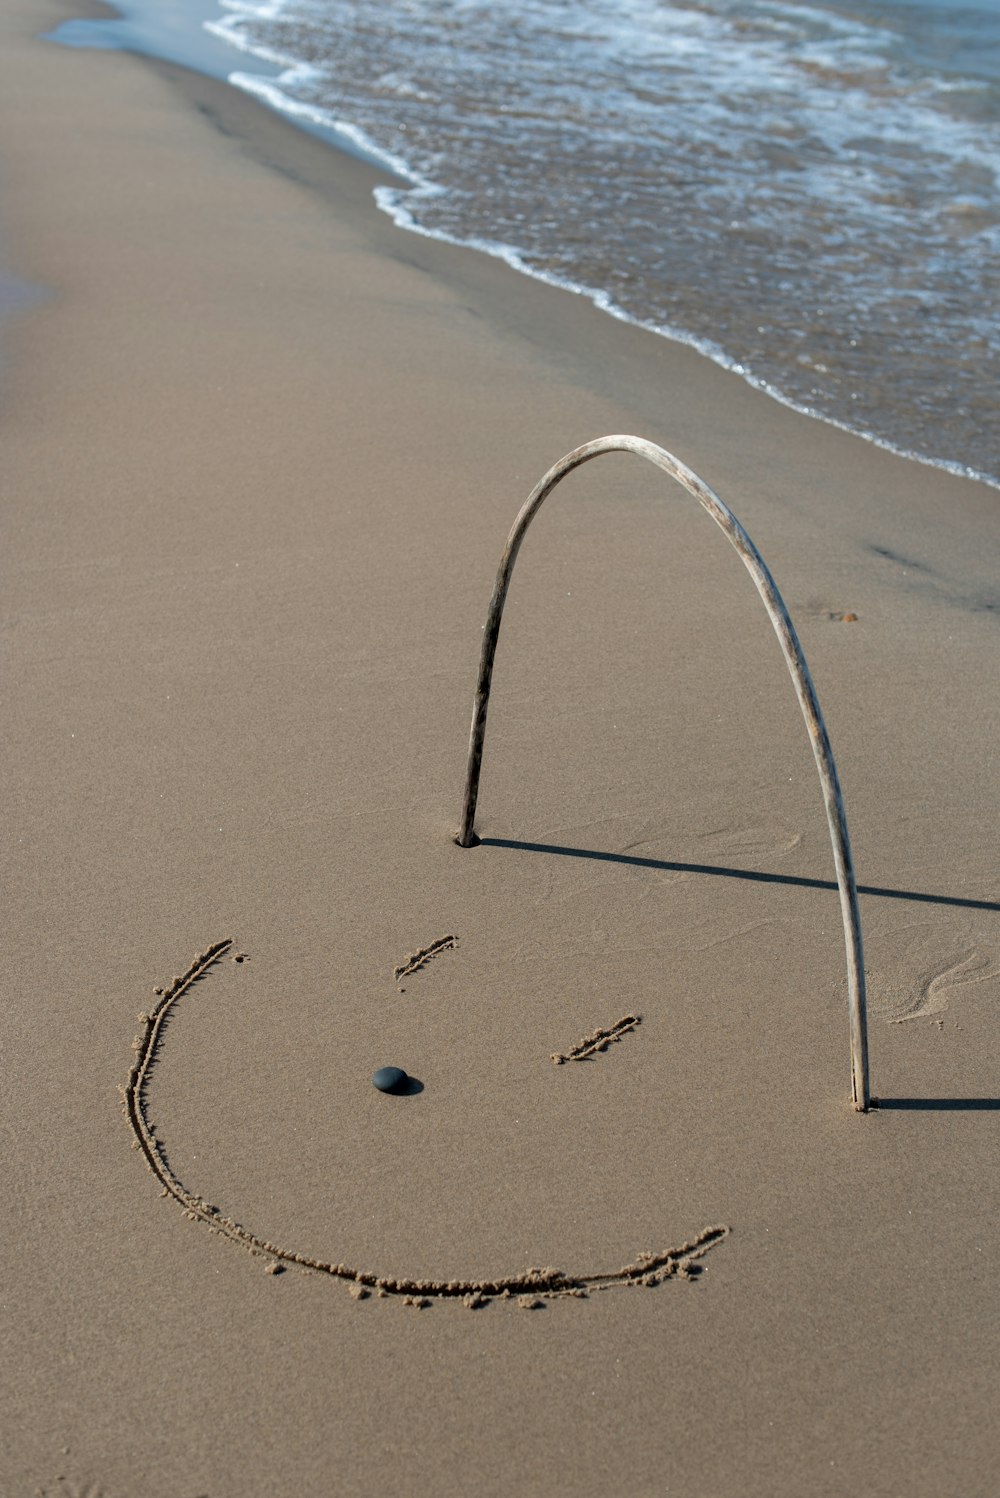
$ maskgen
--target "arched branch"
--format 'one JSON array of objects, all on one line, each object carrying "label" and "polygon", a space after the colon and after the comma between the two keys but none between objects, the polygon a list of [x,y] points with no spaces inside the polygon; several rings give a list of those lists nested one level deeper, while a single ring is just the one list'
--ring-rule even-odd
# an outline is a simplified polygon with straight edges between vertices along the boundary
[{"label": "arched branch", "polygon": [[566,455],[544,475],[527,499],[513,525],[499,567],[485,627],[473,714],[461,825],[456,840],[462,848],[475,843],[474,824],[492,674],[502,615],[513,567],[528,527],[551,490],[572,470],[607,452],[632,452],[648,460],[677,481],[700,502],[736,549],[760,594],[784,655],[810,738],[821,785],[833,849],[845,936],[849,997],[853,1107],[866,1112],[870,1104],[868,1073],[866,995],[861,928],[855,876],[841,791],[831,747],[811,676],[787,608],[767,567],[747,533],[723,501],[694,472],[658,445],[635,436],[613,435],[592,441]]}]

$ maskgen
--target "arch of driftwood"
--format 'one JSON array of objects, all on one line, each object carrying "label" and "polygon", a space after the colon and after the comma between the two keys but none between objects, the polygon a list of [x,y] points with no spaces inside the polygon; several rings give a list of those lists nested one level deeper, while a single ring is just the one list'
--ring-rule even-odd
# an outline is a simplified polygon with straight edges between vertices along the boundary
[{"label": "arch of driftwood", "polygon": [[566,455],[547,472],[532,491],[515,520],[501,560],[485,626],[472,722],[461,826],[456,839],[461,848],[475,843],[474,824],[493,666],[503,610],[514,564],[529,525],[550,492],[570,471],[607,452],[631,452],[645,458],[679,483],[699,501],[737,550],[762,599],[782,649],[810,737],[825,804],[837,876],[847,956],[853,1106],[864,1113],[869,1107],[866,996],[861,926],[855,877],[842,795],[831,747],[811,676],[787,608],[764,561],[736,517],[707,484],[670,453],[655,444],[635,436],[613,435],[591,441]]}]

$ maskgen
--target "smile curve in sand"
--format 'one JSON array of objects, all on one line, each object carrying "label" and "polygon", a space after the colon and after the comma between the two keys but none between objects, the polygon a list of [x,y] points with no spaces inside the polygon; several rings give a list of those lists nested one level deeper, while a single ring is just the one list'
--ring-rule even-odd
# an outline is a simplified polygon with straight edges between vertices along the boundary
[{"label": "smile curve in sand", "polygon": [[692,1280],[701,1271],[698,1261],[731,1233],[727,1226],[709,1226],[679,1246],[638,1255],[634,1261],[614,1271],[567,1272],[553,1267],[532,1268],[522,1273],[475,1279],[436,1279],[381,1276],[375,1271],[319,1259],[265,1239],[210,1204],[183,1183],[169,1165],[148,1113],[146,1091],[149,1071],[161,1043],[164,1023],[173,1006],[232,949],[232,938],[214,943],[194,958],[188,968],[165,988],[156,990],[158,1000],[151,1013],[139,1015],[143,1029],[133,1043],[135,1059],[122,1093],[122,1109],[134,1134],[133,1147],[143,1154],[148,1168],[161,1183],[161,1195],[174,1199],[190,1220],[200,1222],[256,1256],[266,1257],[268,1273],[276,1274],[289,1267],[325,1274],[348,1284],[352,1295],[359,1299],[372,1294],[401,1297],[405,1302],[422,1308],[437,1300],[459,1301],[474,1310],[494,1299],[513,1300],[530,1309],[556,1298],[584,1298],[593,1291],[619,1287],[654,1286],[672,1278]]}]

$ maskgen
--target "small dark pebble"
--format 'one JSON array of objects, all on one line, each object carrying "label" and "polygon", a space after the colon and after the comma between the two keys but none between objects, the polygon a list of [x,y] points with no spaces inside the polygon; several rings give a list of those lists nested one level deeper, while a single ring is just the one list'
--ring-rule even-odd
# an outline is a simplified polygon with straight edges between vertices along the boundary
[{"label": "small dark pebble", "polygon": [[408,1080],[406,1072],[400,1068],[391,1066],[385,1066],[375,1071],[372,1078],[372,1082],[376,1089],[385,1092],[398,1092],[404,1087]]}]

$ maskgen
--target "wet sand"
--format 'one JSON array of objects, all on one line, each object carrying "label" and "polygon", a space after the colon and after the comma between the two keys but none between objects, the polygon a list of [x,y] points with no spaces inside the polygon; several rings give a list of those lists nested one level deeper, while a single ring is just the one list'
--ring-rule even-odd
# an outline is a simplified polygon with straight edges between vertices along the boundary
[{"label": "wet sand", "polygon": [[[911,463],[783,409],[698,357],[469,252],[399,233],[370,203],[375,176],[220,84],[122,54],[71,51],[34,38],[64,12],[15,0],[0,23],[0,247],[7,271],[44,293],[0,328],[6,779],[3,1151],[7,1210],[0,1491],[154,1498],[272,1494],[989,1494],[997,1464],[1000,889],[996,777],[1000,514],[996,491]],[[852,1111],[843,941],[828,835],[808,741],[773,632],[739,560],[691,497],[633,457],[604,457],[571,476],[543,508],[519,560],[500,641],[474,850],[454,846],[479,645],[495,568],[513,515],[540,474],[566,451],[605,432],[636,432],[677,453],[730,503],[767,559],[797,623],[837,754],[857,864],[869,981],[873,1113]],[[127,1094],[151,1025],[159,1025],[138,1127]],[[369,1079],[381,1064],[403,1066],[420,1088],[387,1097]],[[144,1168],[143,1127],[185,1193]],[[729,1230],[681,1272],[685,1249],[714,1227]],[[608,1048],[552,1065],[634,1016]],[[621,1269],[674,1264],[654,1285]],[[420,1286],[496,1286],[442,1297]]]}]

